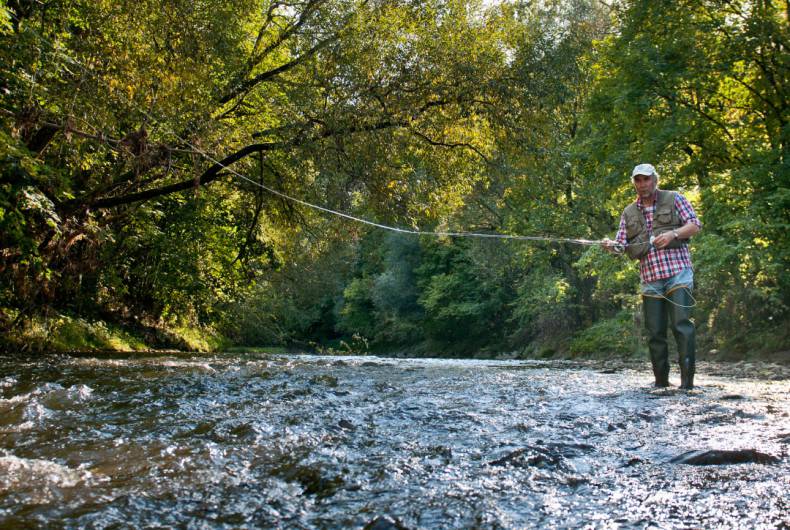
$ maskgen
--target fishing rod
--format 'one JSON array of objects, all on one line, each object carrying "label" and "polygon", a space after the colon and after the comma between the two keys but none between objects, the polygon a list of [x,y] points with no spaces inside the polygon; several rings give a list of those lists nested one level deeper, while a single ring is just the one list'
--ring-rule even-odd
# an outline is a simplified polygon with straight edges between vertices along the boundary
[{"label": "fishing rod", "polygon": [[[604,240],[536,235],[527,235],[479,232],[455,231],[438,231],[402,228],[373,221],[306,201],[290,195],[252,179],[228,165],[224,164],[215,157],[180,135],[148,111],[135,103],[126,93],[121,91],[120,93],[127,103],[152,123],[157,123],[162,130],[190,148],[192,152],[199,155],[208,161],[236,177],[279,197],[325,213],[377,228],[399,233],[421,236],[426,236],[460,238],[479,238],[553,242],[590,246],[603,244]],[[39,38],[48,44],[53,54],[59,55],[95,79],[99,79],[97,72],[91,70],[80,61],[61,50],[52,42],[34,29],[28,28]]]},{"label": "fishing rod", "polygon": [[[125,93],[120,92],[129,105],[152,122],[160,125],[166,134],[169,134],[186,145],[194,152],[233,175],[274,195],[316,210],[380,229],[406,234],[421,236],[461,238],[481,238],[526,241],[537,241],[573,244],[587,246],[597,246],[606,244],[609,240],[597,240],[537,235],[527,235],[455,231],[430,231],[397,227],[380,223],[312,203],[292,196],[254,180],[226,165],[177,133],[140,106],[134,103]],[[31,29],[40,39],[49,44],[52,50],[91,76],[98,78],[96,72],[91,71],[81,62],[62,51],[57,49],[53,43],[35,31]],[[616,243],[611,247],[618,253],[623,253],[627,246],[653,245],[655,237],[651,235],[650,242],[632,243]],[[665,296],[657,293],[661,297],[674,304],[678,305]]]}]

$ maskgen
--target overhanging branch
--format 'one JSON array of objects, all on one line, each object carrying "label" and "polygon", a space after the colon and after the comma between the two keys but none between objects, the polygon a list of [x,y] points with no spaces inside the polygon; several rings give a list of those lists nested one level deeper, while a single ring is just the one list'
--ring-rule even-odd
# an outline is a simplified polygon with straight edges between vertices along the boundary
[{"label": "overhanging branch", "polygon": [[193,178],[169,185],[120,196],[101,199],[92,202],[89,206],[93,208],[110,208],[147,200],[157,197],[191,189],[198,185],[205,185],[223,176],[222,169],[227,167],[252,154],[274,149],[282,144],[274,143],[260,143],[247,146],[215,163],[210,167],[197,179]]}]

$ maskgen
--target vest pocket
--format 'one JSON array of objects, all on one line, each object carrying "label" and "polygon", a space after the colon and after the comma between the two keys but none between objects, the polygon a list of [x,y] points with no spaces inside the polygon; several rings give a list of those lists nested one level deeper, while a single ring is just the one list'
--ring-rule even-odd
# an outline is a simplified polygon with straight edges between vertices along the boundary
[{"label": "vest pocket", "polygon": [[668,225],[672,223],[672,210],[656,212],[656,218],[657,224],[664,225]]}]

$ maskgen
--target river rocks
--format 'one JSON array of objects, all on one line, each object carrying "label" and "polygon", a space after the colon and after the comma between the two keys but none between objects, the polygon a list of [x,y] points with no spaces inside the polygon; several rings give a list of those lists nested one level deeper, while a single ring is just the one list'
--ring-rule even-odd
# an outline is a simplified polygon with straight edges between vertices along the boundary
[{"label": "river rocks", "polygon": [[348,430],[355,430],[356,428],[354,424],[350,421],[346,419],[343,419],[339,420],[338,425],[341,429]]},{"label": "river rocks", "polygon": [[644,462],[645,461],[640,458],[636,457],[631,457],[623,467],[630,467],[635,466],[639,464],[643,464]]},{"label": "river rocks", "polygon": [[337,490],[344,485],[345,482],[342,476],[329,474],[317,464],[301,464],[286,460],[272,470],[274,474],[290,482],[296,482],[302,487],[304,495],[314,495],[319,498],[326,498],[334,495]]},{"label": "river rocks", "polygon": [[636,416],[648,423],[652,423],[655,419],[656,417],[653,413],[644,411],[636,412]]},{"label": "river rocks", "polygon": [[322,374],[313,376],[309,381],[311,385],[323,385],[334,388],[338,386],[338,379],[334,376],[330,374]]},{"label": "river rocks", "polygon": [[386,516],[378,516],[366,524],[363,528],[363,530],[408,530],[399,520]]},{"label": "river rocks", "polygon": [[501,466],[528,467],[549,468],[553,469],[564,466],[566,457],[574,457],[579,456],[583,452],[593,448],[586,444],[558,444],[549,444],[545,447],[535,446],[529,446],[515,450],[495,460],[488,462],[488,465],[495,466]]},{"label": "river rocks", "polygon": [[741,450],[711,450],[703,451],[701,450],[684,453],[670,460],[671,463],[702,466],[703,465],[725,465],[747,463],[773,464],[780,461],[777,457],[751,449],[743,449]]},{"label": "river rocks", "polygon": [[522,448],[515,450],[495,460],[488,462],[488,465],[495,466],[534,467],[556,467],[561,463],[562,459],[561,455],[552,454],[543,448],[530,447]]}]

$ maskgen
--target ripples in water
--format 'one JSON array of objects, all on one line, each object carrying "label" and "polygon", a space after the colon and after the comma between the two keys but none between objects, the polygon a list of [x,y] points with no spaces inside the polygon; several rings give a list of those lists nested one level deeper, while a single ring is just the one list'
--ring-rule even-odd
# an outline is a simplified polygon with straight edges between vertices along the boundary
[{"label": "ripples in water", "polygon": [[[290,356],[213,355],[130,358],[43,358],[32,361],[3,360],[0,384],[0,526],[57,526],[69,528],[156,527],[360,528],[372,522],[382,528],[518,528],[528,526],[774,527],[788,524],[790,383],[786,380],[751,380],[701,374],[698,391],[650,390],[646,366],[605,368],[591,364],[504,361],[410,360]],[[669,463],[680,454],[703,449],[757,449],[778,459],[777,463],[700,466]]]}]

